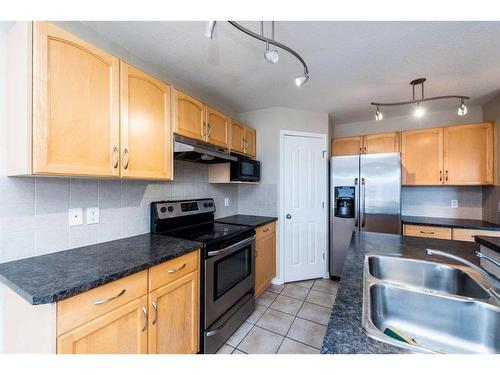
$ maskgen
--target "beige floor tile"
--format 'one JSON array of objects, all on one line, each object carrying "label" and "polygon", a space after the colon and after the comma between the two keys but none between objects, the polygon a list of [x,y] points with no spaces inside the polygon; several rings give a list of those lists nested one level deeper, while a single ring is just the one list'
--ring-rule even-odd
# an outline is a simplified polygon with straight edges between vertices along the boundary
[{"label": "beige floor tile", "polygon": [[248,323],[255,324],[257,321],[263,314],[266,311],[267,307],[262,305],[256,305],[254,310],[252,314],[246,320]]},{"label": "beige floor tile", "polygon": [[315,281],[313,286],[312,287],[313,291],[314,290],[331,294],[336,294],[338,289],[339,282],[337,281],[332,280],[328,279],[321,279]]},{"label": "beige floor tile", "polygon": [[331,309],[311,303],[305,302],[296,316],[303,318],[320,324],[327,325],[331,314]]},{"label": "beige floor tile", "polygon": [[305,299],[309,291],[309,289],[294,285],[290,284],[287,284],[281,293],[281,295],[283,295],[294,298],[298,299],[303,300]]},{"label": "beige floor tile", "polygon": [[266,307],[269,307],[278,295],[277,294],[265,291],[256,299],[256,304],[262,305]]},{"label": "beige floor tile", "polygon": [[226,344],[224,344],[217,352],[216,354],[231,354],[235,349],[232,347]]},{"label": "beige floor tile", "polygon": [[271,284],[266,290],[267,291],[278,294],[284,289],[285,285],[286,284],[278,285]]},{"label": "beige floor tile", "polygon": [[292,340],[286,337],[283,342],[278,351],[278,354],[319,354],[320,350],[296,341]]},{"label": "beige floor tile", "polygon": [[314,283],[315,280],[306,280],[302,281],[298,281],[287,284],[288,285],[294,285],[299,286],[301,287],[310,289]]},{"label": "beige floor tile", "polygon": [[296,315],[300,308],[303,302],[303,301],[299,300],[289,297],[283,295],[279,295],[276,299],[271,305],[270,308],[293,315]]},{"label": "beige floor tile", "polygon": [[240,350],[236,349],[231,353],[234,354],[244,354],[242,355],[248,354]]},{"label": "beige floor tile", "polygon": [[248,334],[238,346],[238,348],[246,353],[251,354],[275,354],[278,350],[284,338],[283,336],[276,334],[261,328],[254,326]]},{"label": "beige floor tile", "polygon": [[317,304],[328,308],[332,308],[335,299],[335,295],[330,294],[313,290],[311,290],[308,295],[306,299],[307,302],[309,302]]},{"label": "beige floor tile", "polygon": [[319,349],[321,348],[326,331],[326,326],[325,326],[312,322],[300,318],[296,318],[289,331],[286,337],[288,337]]},{"label": "beige floor tile", "polygon": [[272,309],[268,309],[257,322],[256,325],[262,328],[264,328],[279,334],[281,335],[285,335],[292,324],[294,316],[286,314],[282,312]]},{"label": "beige floor tile", "polygon": [[253,327],[253,325],[249,323],[245,322],[233,333],[233,334],[225,343],[233,347],[237,347],[238,345]]}]

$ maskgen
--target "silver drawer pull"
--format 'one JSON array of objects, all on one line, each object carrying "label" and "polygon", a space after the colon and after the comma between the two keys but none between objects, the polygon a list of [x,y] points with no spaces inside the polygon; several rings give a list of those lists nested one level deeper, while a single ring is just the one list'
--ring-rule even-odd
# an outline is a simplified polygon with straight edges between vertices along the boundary
[{"label": "silver drawer pull", "polygon": [[152,306],[155,312],[155,317],[153,321],[152,320],[152,325],[156,324],[158,316],[158,312],[157,305],[155,301],[153,301],[152,304]]},{"label": "silver drawer pull", "polygon": [[94,305],[99,305],[104,304],[118,298],[123,295],[126,291],[126,289],[122,289],[117,295],[106,299],[100,300],[94,302]]},{"label": "silver drawer pull", "polygon": [[176,269],[172,269],[167,271],[169,273],[174,273],[179,271],[186,267],[186,266],[185,262],[182,266]]},{"label": "silver drawer pull", "polygon": [[262,231],[265,233],[269,231],[269,228],[267,228]]},{"label": "silver drawer pull", "polygon": [[421,231],[423,230],[419,231],[421,234],[435,234],[435,232],[429,231]]},{"label": "silver drawer pull", "polygon": [[143,313],[145,317],[145,324],[142,329],[141,331],[143,332],[147,329],[148,323],[148,315],[146,307],[143,306],[142,309]]}]

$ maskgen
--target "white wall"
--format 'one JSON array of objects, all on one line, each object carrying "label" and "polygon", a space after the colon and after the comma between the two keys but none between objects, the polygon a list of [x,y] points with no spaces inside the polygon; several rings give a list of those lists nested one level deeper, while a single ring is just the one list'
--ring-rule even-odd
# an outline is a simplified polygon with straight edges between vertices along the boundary
[{"label": "white wall", "polygon": [[[7,78],[6,69],[6,35],[0,31],[0,176],[5,175],[6,161],[6,155],[3,151],[6,147],[6,76]],[[4,318],[4,289],[0,287],[0,322],[3,322]],[[4,340],[3,325],[0,323],[0,353],[4,352]],[[2,241],[3,234],[0,231],[0,244]]]}]

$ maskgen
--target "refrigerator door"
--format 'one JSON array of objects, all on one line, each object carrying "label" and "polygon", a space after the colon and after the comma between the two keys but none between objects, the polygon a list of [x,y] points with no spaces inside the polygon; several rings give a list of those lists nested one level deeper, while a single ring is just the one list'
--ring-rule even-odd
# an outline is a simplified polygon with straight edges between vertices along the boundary
[{"label": "refrigerator door", "polygon": [[360,155],[360,231],[401,234],[400,208],[401,192],[401,166],[399,153],[386,153],[382,154],[378,154]]},{"label": "refrigerator door", "polygon": [[[329,260],[330,276],[335,277],[340,277],[347,250],[353,231],[359,228],[359,155],[353,156],[339,156],[330,158],[330,247]],[[354,217],[344,217],[336,216],[336,206],[335,187],[341,188],[336,191],[344,191],[354,190]]]}]

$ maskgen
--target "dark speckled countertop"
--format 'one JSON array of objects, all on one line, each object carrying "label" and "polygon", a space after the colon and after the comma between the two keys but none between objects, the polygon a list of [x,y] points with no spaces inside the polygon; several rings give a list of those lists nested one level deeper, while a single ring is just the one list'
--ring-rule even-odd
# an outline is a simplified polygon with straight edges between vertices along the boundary
[{"label": "dark speckled countertop", "polygon": [[250,215],[234,215],[226,217],[217,219],[215,221],[221,223],[238,225],[247,226],[251,226],[255,228],[268,224],[277,220],[277,217],[258,216]]},{"label": "dark speckled countertop", "polygon": [[447,227],[467,229],[489,230],[493,230],[500,231],[500,225],[493,223],[481,220],[470,219],[450,218],[429,217],[417,216],[401,216],[401,220],[403,224],[427,225],[430,226]]},{"label": "dark speckled countertop", "polygon": [[201,244],[192,241],[184,240],[162,235],[150,234],[136,236],[30,258],[0,264],[0,280],[30,303],[35,305],[55,302],[151,267],[199,248]]},{"label": "dark speckled countertop", "polygon": [[[321,353],[328,354],[354,354],[358,353],[373,354],[410,353],[408,350],[377,341],[367,336],[362,330],[363,270],[364,257],[366,253],[379,253],[411,256],[412,257],[426,257],[425,249],[429,247],[449,252],[464,258],[478,265],[478,260],[473,253],[480,248],[478,244],[459,241],[443,240],[376,233],[354,232],[343,269],[340,283],[325,337]],[[453,263],[452,260],[434,257],[432,261],[448,263]]]},{"label": "dark speckled countertop", "polygon": [[475,242],[476,242],[481,245],[485,246],[494,251],[498,253],[500,253],[500,238],[496,237],[486,236],[475,236]]}]

